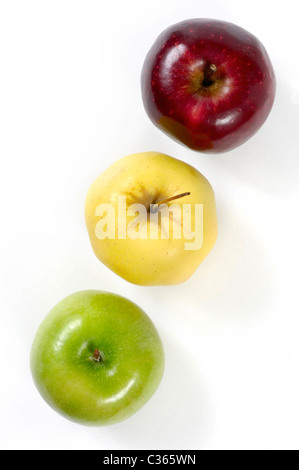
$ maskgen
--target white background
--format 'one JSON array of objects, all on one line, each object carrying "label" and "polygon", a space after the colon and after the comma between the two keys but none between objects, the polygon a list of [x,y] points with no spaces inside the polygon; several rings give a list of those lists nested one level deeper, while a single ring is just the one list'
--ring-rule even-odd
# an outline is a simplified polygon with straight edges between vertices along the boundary
[{"label": "white background", "polygon": [[[0,80],[1,234],[0,255],[1,277],[0,333],[1,449],[274,449],[299,448],[299,313],[298,297],[299,95],[298,14],[295,1],[203,1],[199,0],[103,1],[21,1],[7,0],[0,3]],[[179,145],[155,128],[145,114],[140,95],[140,73],[145,55],[159,33],[169,25],[191,17],[208,17],[232,21],[254,33],[267,48],[277,75],[277,94],[274,107],[265,125],[251,140],[234,151],[218,156],[196,153]],[[74,291],[91,288],[114,292],[132,299],[149,314],[158,328],[165,347],[166,369],[161,386],[145,407],[125,422],[107,428],[91,428],[72,423],[54,412],[40,397],[32,382],[29,367],[29,354],[34,335],[42,319],[57,302]],[[84,222],[84,201],[89,185],[110,164],[128,154],[149,150],[161,151],[192,164],[208,178],[216,193],[220,234],[216,246],[191,279],[184,284],[172,287],[138,287],[125,282],[101,264],[92,253]]]}]

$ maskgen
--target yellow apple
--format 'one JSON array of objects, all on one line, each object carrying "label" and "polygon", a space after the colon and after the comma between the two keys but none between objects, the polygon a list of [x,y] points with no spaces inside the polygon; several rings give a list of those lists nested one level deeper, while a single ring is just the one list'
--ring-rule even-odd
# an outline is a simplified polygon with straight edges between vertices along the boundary
[{"label": "yellow apple", "polygon": [[131,283],[142,285],[168,285],[180,283],[188,279],[214,246],[217,234],[217,219],[214,193],[210,184],[204,176],[193,167],[179,160],[158,152],[145,152],[127,156],[114,163],[95,180],[88,191],[85,208],[85,219],[92,247],[98,259],[114,272]]}]

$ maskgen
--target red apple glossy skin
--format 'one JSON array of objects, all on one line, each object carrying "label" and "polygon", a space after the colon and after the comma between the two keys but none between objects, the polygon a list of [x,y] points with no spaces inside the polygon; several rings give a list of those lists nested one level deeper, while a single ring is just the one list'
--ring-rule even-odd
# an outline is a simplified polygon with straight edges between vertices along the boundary
[{"label": "red apple glossy skin", "polygon": [[275,94],[275,76],[268,54],[259,40],[249,32],[231,23],[208,19],[191,19],[174,25],[162,32],[148,53],[143,67],[141,81],[143,102],[148,115],[155,125],[172,137],[193,150],[211,152],[223,152],[235,148],[250,138],[264,123],[272,107]]}]

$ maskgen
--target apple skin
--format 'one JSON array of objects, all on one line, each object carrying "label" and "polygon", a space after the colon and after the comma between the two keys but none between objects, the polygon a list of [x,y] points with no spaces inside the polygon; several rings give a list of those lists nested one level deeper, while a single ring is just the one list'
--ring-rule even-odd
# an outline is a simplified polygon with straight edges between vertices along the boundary
[{"label": "apple skin", "polygon": [[[268,55],[262,43],[253,35],[239,26],[227,22],[209,19],[191,19],[171,26],[160,34],[148,53],[143,66],[141,77],[142,96],[145,109],[149,117],[156,126],[176,140],[194,150],[215,153],[231,150],[249,139],[264,123],[273,105],[276,85],[274,72]],[[211,65],[217,70],[211,73]]]},{"label": "apple skin", "polygon": [[[69,419],[87,425],[104,425],[116,423],[129,417],[144,405],[156,390],[161,380],[164,368],[164,353],[160,338],[151,320],[139,307],[130,301],[115,294],[99,291],[81,291],[66,297],[51,311],[42,323],[35,337],[31,352],[31,369],[33,378],[39,392],[49,405]],[[93,359],[93,354],[98,349],[103,359],[99,362]]]},{"label": "apple skin", "polygon": [[[93,182],[88,191],[85,204],[85,220],[91,244],[94,252],[98,259],[114,272],[129,282],[143,286],[154,285],[171,285],[181,283],[189,279],[214,246],[217,236],[217,216],[214,192],[211,185],[205,177],[191,165],[170,156],[157,152],[143,152],[124,157],[117,161],[109,167]],[[197,204],[203,204],[203,243],[201,248],[196,250],[185,250],[187,240],[183,236],[179,239],[174,239],[172,230],[170,228],[169,238],[148,239],[112,238],[99,239],[96,235],[96,227],[100,218],[96,214],[98,205],[108,203],[114,206],[116,217],[116,227],[118,217],[117,196],[126,196],[127,206],[136,203],[147,207],[159,201],[190,190],[190,196],[172,201],[178,205],[189,204],[193,207]],[[192,231],[196,222],[194,218],[192,222]]]}]

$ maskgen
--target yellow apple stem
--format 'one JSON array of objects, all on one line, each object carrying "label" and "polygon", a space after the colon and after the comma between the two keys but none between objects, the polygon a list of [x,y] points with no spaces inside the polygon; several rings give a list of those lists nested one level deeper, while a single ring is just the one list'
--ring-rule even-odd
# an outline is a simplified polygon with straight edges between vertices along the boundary
[{"label": "yellow apple stem", "polygon": [[151,205],[150,207],[151,207],[150,211],[154,213],[157,212],[160,205],[169,203],[170,202],[189,195],[192,194],[189,192],[186,192],[170,197]]},{"label": "yellow apple stem", "polygon": [[190,192],[186,192],[179,194],[165,199],[155,204],[155,206],[160,206],[158,205],[166,204],[171,201],[187,196],[191,194]]}]

